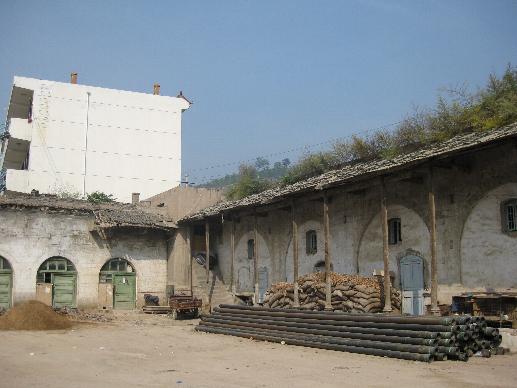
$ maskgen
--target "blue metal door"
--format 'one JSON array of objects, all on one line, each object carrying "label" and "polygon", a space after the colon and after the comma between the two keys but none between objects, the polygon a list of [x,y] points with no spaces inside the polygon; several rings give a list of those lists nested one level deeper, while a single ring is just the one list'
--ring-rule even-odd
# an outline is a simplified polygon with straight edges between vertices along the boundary
[{"label": "blue metal door", "polygon": [[401,259],[400,263],[402,294],[403,299],[402,304],[402,311],[404,314],[415,315],[424,315],[424,300],[423,296],[424,284],[423,259],[417,256],[410,255]]}]

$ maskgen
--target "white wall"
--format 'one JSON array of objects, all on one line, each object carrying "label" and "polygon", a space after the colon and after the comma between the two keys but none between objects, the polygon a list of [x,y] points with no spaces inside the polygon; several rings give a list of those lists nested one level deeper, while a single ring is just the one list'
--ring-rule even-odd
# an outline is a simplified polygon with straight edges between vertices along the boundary
[{"label": "white wall", "polygon": [[101,191],[113,194],[119,201],[130,202],[132,192],[140,192],[144,198],[178,185],[181,178],[181,112],[190,105],[181,98],[115,90],[89,86],[15,77],[14,86],[34,90],[32,133],[28,182],[22,183],[7,180],[8,189],[29,192],[34,189],[49,193],[61,188],[83,193],[86,152],[86,192]]},{"label": "white wall", "polygon": [[13,270],[13,294],[14,302],[35,298],[36,286],[36,277],[39,266],[47,259],[54,256],[61,256],[67,258],[74,264],[77,271],[77,307],[97,307],[98,295],[99,271],[107,260],[117,257],[126,258],[135,268],[137,279],[137,299],[140,306],[143,302],[143,293],[157,294],[164,302],[167,279],[167,251],[165,239],[155,234],[142,235],[128,233],[115,237],[108,242],[96,237],[90,231],[93,227],[93,218],[86,216],[75,216],[57,213],[51,214],[36,210],[9,210],[1,209],[0,214],[1,221],[0,226],[0,255],[9,261]]},{"label": "white wall", "polygon": [[514,268],[517,257],[517,234],[510,235],[502,232],[502,226],[500,209],[501,203],[509,199],[517,198],[517,183],[509,183],[492,190],[474,206],[465,223],[461,240],[461,254],[462,280],[465,285],[474,287],[482,283],[486,286],[495,288],[508,287],[517,287],[517,273]]}]

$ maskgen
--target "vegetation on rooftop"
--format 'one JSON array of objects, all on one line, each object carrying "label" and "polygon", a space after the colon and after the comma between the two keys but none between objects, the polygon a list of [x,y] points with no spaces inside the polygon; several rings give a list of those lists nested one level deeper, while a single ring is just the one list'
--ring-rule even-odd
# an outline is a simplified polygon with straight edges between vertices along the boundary
[{"label": "vegetation on rooftop", "polygon": [[351,163],[381,159],[390,159],[435,143],[445,141],[461,133],[476,131],[484,131],[502,127],[517,121],[517,67],[508,65],[502,76],[491,74],[485,87],[471,93],[466,87],[442,90],[434,107],[425,109],[416,108],[414,112],[406,117],[391,131],[383,130],[364,136],[355,135],[347,140],[335,142],[330,150],[316,153],[306,153],[297,163],[284,165],[275,163],[275,166],[284,168],[281,176],[272,176],[262,172],[269,170],[269,161],[260,158],[255,165],[241,164],[238,174],[228,175],[230,183],[226,190],[227,198],[234,200],[243,198],[249,195],[259,193],[266,189],[295,183]]}]

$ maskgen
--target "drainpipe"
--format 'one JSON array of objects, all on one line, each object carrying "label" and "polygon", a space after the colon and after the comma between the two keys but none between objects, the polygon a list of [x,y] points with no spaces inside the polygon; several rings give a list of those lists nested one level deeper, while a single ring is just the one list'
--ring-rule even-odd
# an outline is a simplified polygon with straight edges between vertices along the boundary
[{"label": "drainpipe", "polygon": [[87,105],[86,118],[85,139],[85,143],[84,164],[83,185],[83,197],[86,198],[86,184],[87,162],[88,140],[89,119],[90,97],[91,93],[87,91]]}]

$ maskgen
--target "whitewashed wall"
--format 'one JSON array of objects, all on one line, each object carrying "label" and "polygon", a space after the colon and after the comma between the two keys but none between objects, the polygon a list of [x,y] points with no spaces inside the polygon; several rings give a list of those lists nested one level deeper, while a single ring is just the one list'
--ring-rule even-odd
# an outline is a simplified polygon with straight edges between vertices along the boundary
[{"label": "whitewashed wall", "polygon": [[83,193],[86,152],[86,193],[101,191],[113,194],[119,201],[130,202],[132,192],[140,192],[143,197],[149,197],[178,185],[181,179],[181,113],[190,106],[184,99],[180,98],[108,89],[77,84],[72,84],[15,77],[14,86],[34,90],[32,130],[29,167],[29,171],[17,171],[8,177],[7,185],[9,190],[29,192],[34,188],[46,193],[62,189]]},{"label": "whitewashed wall", "polygon": [[89,232],[94,227],[92,217],[55,213],[51,214],[36,210],[12,210],[0,209],[0,236],[0,255],[9,261],[13,270],[13,295],[14,303],[24,300],[35,298],[37,270],[46,259],[55,256],[61,256],[70,260],[75,266],[77,273],[77,307],[96,307],[98,300],[99,271],[108,259],[119,257],[125,258],[134,266],[137,278],[137,303],[142,306],[144,292],[159,295],[161,300],[164,300],[167,281],[167,249],[165,239],[159,235],[126,233],[120,236],[116,236],[108,242]]}]

